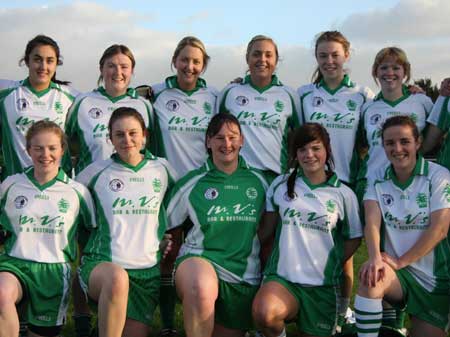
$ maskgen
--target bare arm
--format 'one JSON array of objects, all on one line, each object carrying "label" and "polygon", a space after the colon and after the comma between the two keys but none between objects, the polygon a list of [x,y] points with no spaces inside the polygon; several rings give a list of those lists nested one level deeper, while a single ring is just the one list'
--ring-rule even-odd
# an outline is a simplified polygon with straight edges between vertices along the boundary
[{"label": "bare arm", "polygon": [[345,241],[344,244],[344,262],[351,258],[359,247],[361,243],[361,238],[353,238],[355,239],[350,239]]},{"label": "bare arm", "polygon": [[428,128],[425,139],[422,145],[422,152],[425,154],[433,150],[438,143],[440,143],[444,133],[436,126],[432,124],[428,124]]},{"label": "bare arm", "polygon": [[261,265],[264,266],[270,255],[272,250],[273,243],[275,236],[275,230],[277,226],[279,220],[279,216],[277,212],[265,212],[263,216],[262,221],[258,229],[258,237],[260,241],[261,249],[260,255]]}]

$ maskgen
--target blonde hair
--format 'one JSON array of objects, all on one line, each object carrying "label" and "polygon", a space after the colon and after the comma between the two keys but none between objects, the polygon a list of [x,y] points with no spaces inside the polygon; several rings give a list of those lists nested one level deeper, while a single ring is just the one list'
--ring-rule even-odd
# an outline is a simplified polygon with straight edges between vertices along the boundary
[{"label": "blonde hair", "polygon": [[410,81],[411,75],[411,65],[409,61],[405,52],[400,48],[392,46],[393,47],[387,47],[380,50],[377,54],[374,61],[372,68],[372,76],[377,84],[378,83],[376,73],[377,75],[377,69],[386,58],[391,57],[395,59],[397,63],[403,67],[406,77],[406,82]]},{"label": "blonde hair", "polygon": [[274,46],[275,50],[276,58],[276,62],[278,62],[279,58],[279,54],[277,45],[273,39],[267,36],[263,35],[255,35],[250,41],[247,46],[246,55],[247,62],[252,48],[255,43],[261,41],[269,41]]},{"label": "blonde hair", "polygon": [[180,40],[180,41],[177,45],[173,54],[171,64],[171,69],[174,65],[175,67],[175,62],[181,51],[187,46],[189,46],[200,49],[202,53],[203,57],[203,67],[202,71],[203,73],[206,69],[210,59],[210,56],[207,54],[206,49],[204,45],[201,40],[193,36],[187,36]]}]

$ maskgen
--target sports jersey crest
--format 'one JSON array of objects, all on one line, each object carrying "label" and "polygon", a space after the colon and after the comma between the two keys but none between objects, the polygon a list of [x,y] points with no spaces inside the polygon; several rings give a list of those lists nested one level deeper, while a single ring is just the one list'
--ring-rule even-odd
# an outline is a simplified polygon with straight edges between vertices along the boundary
[{"label": "sports jersey crest", "polygon": [[169,111],[173,112],[178,110],[179,109],[179,105],[178,101],[174,100],[170,100],[166,103],[166,107]]},{"label": "sports jersey crest", "polygon": [[324,100],[320,97],[317,96],[313,98],[313,105],[314,107],[318,107],[322,105],[324,101],[322,101]]},{"label": "sports jersey crest", "polygon": [[347,108],[351,111],[355,111],[357,107],[357,106],[356,102],[350,99],[346,102],[346,104]]},{"label": "sports jersey crest", "polygon": [[92,108],[88,111],[88,115],[93,119],[97,119],[99,118],[103,115],[103,111],[99,108]]},{"label": "sports jersey crest", "polygon": [[112,179],[114,180],[110,181],[109,186],[112,191],[117,192],[123,190],[124,186],[124,182],[119,179]]},{"label": "sports jersey crest", "polygon": [[383,204],[387,206],[392,206],[394,202],[394,199],[392,195],[388,194],[382,194],[382,196]]},{"label": "sports jersey crest", "polygon": [[240,106],[244,106],[248,104],[249,103],[249,99],[245,96],[237,96],[235,100],[237,104],[238,105]]},{"label": "sports jersey crest", "polygon": [[28,203],[28,199],[24,196],[19,196],[15,198],[14,202],[16,209],[20,209],[25,207],[27,204]]},{"label": "sports jersey crest", "polygon": [[275,110],[278,112],[282,112],[284,108],[284,103],[282,101],[278,100],[274,103]]},{"label": "sports jersey crest", "polygon": [[256,189],[257,188],[252,187],[248,187],[250,188],[247,188],[246,192],[246,196],[250,199],[256,199],[258,195],[258,193]]},{"label": "sports jersey crest", "polygon": [[26,110],[29,106],[30,105],[28,101],[24,98],[19,98],[16,102],[16,106],[19,111],[21,111]]},{"label": "sports jersey crest", "polygon": [[208,102],[204,102],[203,107],[203,111],[204,109],[205,114],[211,114],[212,112],[212,107],[210,103]]},{"label": "sports jersey crest", "polygon": [[219,195],[218,189],[210,187],[212,188],[208,188],[205,192],[204,195],[207,200],[212,200],[216,199]]},{"label": "sports jersey crest", "polygon": [[59,212],[63,213],[67,213],[67,212],[69,208],[69,203],[66,199],[62,198],[58,201],[58,208]]},{"label": "sports jersey crest", "polygon": [[370,117],[370,123],[371,125],[375,125],[378,124],[381,119],[381,115],[379,114],[375,114]]}]

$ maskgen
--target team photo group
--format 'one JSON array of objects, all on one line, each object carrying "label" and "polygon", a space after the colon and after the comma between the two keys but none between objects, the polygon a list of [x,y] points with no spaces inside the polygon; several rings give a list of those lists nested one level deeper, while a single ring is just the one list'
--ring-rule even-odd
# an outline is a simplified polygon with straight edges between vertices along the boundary
[{"label": "team photo group", "polygon": [[[63,53],[54,39],[45,35],[30,37],[19,64],[29,69],[26,79],[0,79],[1,183],[0,187],[0,337],[34,336],[169,337],[388,336],[448,336],[450,309],[450,137],[450,79],[443,79],[436,103],[419,87],[410,83],[412,67],[404,50],[390,45],[375,53],[370,71],[379,93],[352,82],[345,68],[352,45],[340,31],[326,31],[315,36],[314,55],[317,62],[311,81],[294,89],[283,84],[276,72],[280,55],[274,39],[258,34],[249,41],[241,62],[247,64],[246,74],[228,74],[230,83],[221,90],[209,86],[202,77],[211,59],[201,39],[186,35],[175,47],[170,62],[173,74],[159,83],[130,87],[136,61],[127,45],[111,44],[99,57],[99,76],[96,90],[84,94],[56,75]],[[154,311],[158,308],[160,321],[155,329]],[[353,261],[356,251],[365,261]],[[181,325],[174,317],[181,312]]]}]

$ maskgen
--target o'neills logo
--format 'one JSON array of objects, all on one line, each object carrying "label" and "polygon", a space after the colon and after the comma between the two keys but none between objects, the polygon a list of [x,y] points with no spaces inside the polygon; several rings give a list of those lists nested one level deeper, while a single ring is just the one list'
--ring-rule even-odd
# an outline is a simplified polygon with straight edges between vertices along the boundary
[{"label": "o'neills logo", "polygon": [[175,100],[169,100],[166,104],[166,108],[170,111],[172,112],[177,111],[179,107],[179,103]]},{"label": "o'neills logo", "polygon": [[216,199],[219,195],[219,193],[217,189],[215,188],[208,188],[205,192],[205,194],[204,195],[207,200],[212,200]]},{"label": "o'neills logo", "polygon": [[15,198],[14,203],[16,208],[19,209],[23,208],[27,205],[28,201],[28,199],[24,196],[19,196]]},{"label": "o'neills logo", "polygon": [[103,114],[102,110],[99,108],[92,108],[88,111],[88,115],[93,119],[97,119],[100,118]]},{"label": "o'neills logo", "polygon": [[115,192],[117,192],[123,190],[124,186],[124,183],[119,179],[113,179],[109,184],[110,189]]},{"label": "o'neills logo", "polygon": [[237,96],[235,100],[237,104],[238,105],[240,106],[244,106],[248,104],[249,103],[249,99],[245,96]]}]

